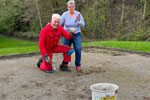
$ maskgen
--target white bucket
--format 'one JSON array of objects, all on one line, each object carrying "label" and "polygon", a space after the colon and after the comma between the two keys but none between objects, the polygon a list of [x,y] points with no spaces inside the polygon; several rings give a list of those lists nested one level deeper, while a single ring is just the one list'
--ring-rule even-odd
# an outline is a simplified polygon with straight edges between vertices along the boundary
[{"label": "white bucket", "polygon": [[115,84],[109,83],[96,83],[98,84],[94,84],[90,86],[90,88],[92,91],[92,100],[117,100],[117,96],[118,90],[119,87]]}]

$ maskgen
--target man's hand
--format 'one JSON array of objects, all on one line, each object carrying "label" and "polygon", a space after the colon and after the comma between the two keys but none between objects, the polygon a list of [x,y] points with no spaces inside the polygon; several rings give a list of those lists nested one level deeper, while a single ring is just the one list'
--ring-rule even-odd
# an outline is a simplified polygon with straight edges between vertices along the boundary
[{"label": "man's hand", "polygon": [[71,28],[69,33],[71,34],[69,35],[74,35],[75,31],[75,29],[73,28]]},{"label": "man's hand", "polygon": [[69,38],[71,41],[71,39],[75,38],[74,34],[72,36],[71,34]]},{"label": "man's hand", "polygon": [[75,29],[73,28],[71,28],[70,31],[71,33],[75,33]]},{"label": "man's hand", "polygon": [[49,63],[51,64],[51,61],[47,53],[45,56],[44,54],[44,60]]}]

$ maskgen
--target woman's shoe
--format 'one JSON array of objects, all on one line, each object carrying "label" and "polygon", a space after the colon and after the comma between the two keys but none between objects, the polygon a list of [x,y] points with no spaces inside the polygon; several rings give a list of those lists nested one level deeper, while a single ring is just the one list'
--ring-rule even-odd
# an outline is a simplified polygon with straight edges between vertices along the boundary
[{"label": "woman's shoe", "polygon": [[81,66],[77,66],[76,68],[77,72],[81,72]]}]

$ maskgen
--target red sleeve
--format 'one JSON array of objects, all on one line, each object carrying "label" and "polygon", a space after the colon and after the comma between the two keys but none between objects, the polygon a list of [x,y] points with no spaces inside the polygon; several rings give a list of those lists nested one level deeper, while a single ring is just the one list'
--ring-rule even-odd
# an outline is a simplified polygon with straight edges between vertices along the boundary
[{"label": "red sleeve", "polygon": [[60,28],[61,26],[62,36],[69,40],[72,39],[70,33],[68,33],[61,25]]},{"label": "red sleeve", "polygon": [[46,30],[44,29],[42,29],[40,33],[39,40],[39,47],[42,55],[46,55],[47,54],[45,46],[46,34]]}]

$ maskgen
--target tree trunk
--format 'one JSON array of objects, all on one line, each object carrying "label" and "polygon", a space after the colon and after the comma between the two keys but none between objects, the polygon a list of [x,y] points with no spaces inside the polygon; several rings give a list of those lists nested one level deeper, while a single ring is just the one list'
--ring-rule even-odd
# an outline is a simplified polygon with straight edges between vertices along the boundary
[{"label": "tree trunk", "polygon": [[42,29],[42,23],[40,13],[38,2],[38,0],[36,0],[36,5],[38,13],[39,20],[41,29]]},{"label": "tree trunk", "polygon": [[122,25],[123,21],[124,13],[125,3],[124,5],[125,1],[126,0],[122,0],[122,8],[120,21],[120,25]]},{"label": "tree trunk", "polygon": [[143,13],[142,20],[146,19],[145,18],[146,13],[147,1],[145,0]]}]

